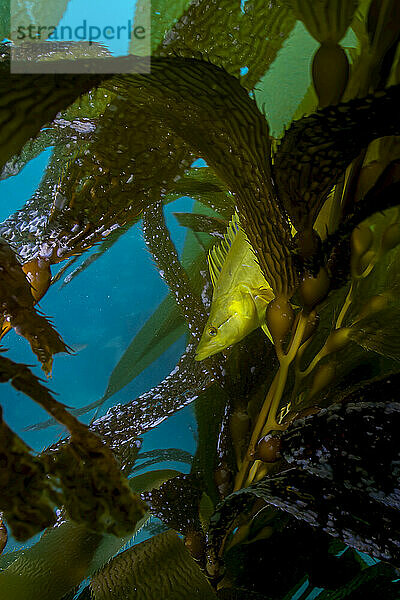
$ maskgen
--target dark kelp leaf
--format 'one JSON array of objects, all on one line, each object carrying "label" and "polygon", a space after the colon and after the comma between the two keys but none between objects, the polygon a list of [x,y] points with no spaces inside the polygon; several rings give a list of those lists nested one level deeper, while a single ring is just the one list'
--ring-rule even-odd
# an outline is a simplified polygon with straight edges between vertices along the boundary
[{"label": "dark kelp leaf", "polygon": [[173,213],[175,217],[180,225],[191,229],[195,232],[207,233],[214,236],[222,237],[226,232],[228,221],[215,217],[203,214],[183,213]]},{"label": "dark kelp leaf", "polygon": [[[122,535],[132,530],[145,511],[143,503],[131,493],[125,478],[121,476],[120,470],[111,450],[94,434],[67,411],[63,405],[54,399],[48,389],[44,387],[25,365],[17,364],[4,357],[0,357],[0,382],[10,381],[13,387],[29,396],[41,406],[60,423],[66,426],[71,434],[71,439],[58,450],[44,454],[39,462],[42,466],[43,474],[49,474],[56,478],[52,486],[60,487],[60,493],[56,496],[59,504],[64,505],[72,519],[85,523],[94,530]],[[26,528],[13,532],[14,536],[24,540],[37,532],[38,523],[32,522],[33,532]],[[17,506],[26,500],[15,494],[18,499]],[[41,530],[43,525],[40,520]]]},{"label": "dark kelp leaf", "polygon": [[34,299],[31,291],[31,287],[12,249],[4,240],[0,239],[0,293],[2,300],[2,336],[11,326],[19,334],[28,340],[34,353],[42,364],[42,368],[47,375],[51,373],[53,354],[60,352],[69,352],[69,349],[47,319],[37,313],[34,307]]},{"label": "dark kelp leaf", "polygon": [[58,499],[58,495],[52,487],[46,473],[43,463],[31,453],[31,449],[6,425],[2,418],[2,411],[0,408],[0,428],[1,432],[0,441],[1,466],[0,471],[0,504],[13,535],[18,539],[26,539],[34,535],[55,522],[54,508]]},{"label": "dark kelp leaf", "polygon": [[[173,531],[168,531],[139,544],[121,553],[91,579],[90,588],[93,600],[152,600],[156,598],[170,598],[176,600],[211,600],[216,598],[215,594],[207,580],[186,549],[183,543]],[[158,577],[153,577],[156,571]]]},{"label": "dark kelp leaf", "polygon": [[180,475],[170,479],[163,484],[158,489],[154,489],[141,495],[150,508],[150,512],[162,521],[167,526],[184,535],[186,535],[191,532],[197,532],[201,531],[201,527],[199,517],[199,508],[202,495],[202,483],[199,477],[195,475],[190,474],[188,475]]},{"label": "dark kelp leaf", "polygon": [[274,172],[280,198],[284,205],[297,230],[302,230],[312,225],[328,194],[338,178],[349,164],[373,139],[391,134],[396,135],[400,132],[398,105],[400,98],[400,86],[396,85],[368,96],[324,109],[293,123],[282,139],[274,158]]},{"label": "dark kelp leaf", "polygon": [[383,597],[388,600],[398,600],[400,589],[396,571],[390,565],[382,563],[378,563],[365,569],[339,590],[331,591],[325,590],[319,595],[320,600],[361,600],[371,598]]},{"label": "dark kelp leaf", "polygon": [[[282,454],[289,463],[314,475],[337,482],[349,489],[361,492],[380,503],[398,510],[400,505],[400,484],[398,467],[400,448],[397,434],[400,418],[400,404],[390,399],[398,396],[398,375],[384,382],[374,383],[377,399],[384,397],[386,402],[354,402],[354,394],[351,403],[344,399],[343,403],[334,405],[315,415],[295,421],[282,436]],[[363,388],[357,393],[362,398]]]},{"label": "dark kelp leaf", "polygon": [[400,518],[397,510],[380,504],[363,493],[354,490],[350,491],[338,483],[316,477],[295,469],[290,469],[270,478],[266,477],[252,486],[234,493],[226,498],[222,507],[212,518],[210,541],[211,548],[227,525],[226,518],[230,524],[247,504],[246,495],[250,494],[262,499],[267,503],[339,539],[346,544],[379,559],[400,564],[400,553],[398,543],[400,532]]},{"label": "dark kelp leaf", "polygon": [[1,76],[0,93],[2,100],[0,115],[0,139],[2,150],[0,157],[1,168],[10,158],[21,150],[26,141],[36,135],[44,124],[52,120],[60,110],[64,109],[81,95],[100,83],[104,79],[112,75],[96,75],[84,70],[84,66],[88,64],[88,60],[82,59],[82,75],[32,74],[9,74],[9,48],[6,44],[2,44],[0,50],[0,66]]},{"label": "dark kelp leaf", "polygon": [[[86,578],[92,575],[107,563],[143,526],[149,518],[147,511],[136,525],[134,531],[123,537],[117,537],[113,535],[96,533],[90,530],[83,524],[78,524],[64,519],[51,529],[47,530],[40,539],[32,548],[4,555],[0,560],[0,595],[8,600],[34,600],[39,597],[43,600],[64,600],[64,595],[77,586]],[[179,475],[177,471],[165,469],[151,472],[129,479],[129,487],[137,493],[158,487],[169,478]]]},{"label": "dark kelp leaf", "polygon": [[[295,282],[295,275],[289,248],[291,236],[289,225],[274,194],[270,160],[270,148],[267,122],[253,101],[235,78],[231,77],[223,70],[202,61],[176,58],[152,60],[152,74],[145,78],[130,76],[124,80],[118,79],[121,93],[127,94],[132,102],[151,114],[156,115],[203,157],[234,195],[239,209],[242,224],[254,249],[261,268],[276,294],[291,295]],[[229,152],[231,159],[227,162],[224,157]],[[164,110],[166,101],[170,110]]]}]

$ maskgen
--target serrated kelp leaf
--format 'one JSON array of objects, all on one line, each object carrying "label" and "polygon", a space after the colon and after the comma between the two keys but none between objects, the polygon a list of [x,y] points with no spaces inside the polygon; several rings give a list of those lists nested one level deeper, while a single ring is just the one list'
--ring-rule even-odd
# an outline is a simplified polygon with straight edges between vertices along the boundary
[{"label": "serrated kelp leaf", "polygon": [[182,462],[191,466],[193,458],[189,452],[175,448],[166,448],[164,449],[158,449],[140,453],[137,458],[139,460],[146,461],[138,464],[132,469],[132,473],[139,470],[146,469],[154,464],[165,461]]},{"label": "serrated kelp leaf", "polygon": [[384,91],[324,109],[293,123],[282,139],[274,158],[274,171],[280,197],[296,229],[301,230],[312,225],[328,194],[338,178],[353,159],[374,139],[400,131],[399,115],[397,109],[400,92],[400,86],[393,86]]},{"label": "serrated kelp leaf", "polygon": [[312,36],[320,42],[327,41],[332,41],[336,43],[342,39],[351,22],[358,4],[358,0],[285,0],[284,3],[289,5],[298,19],[302,20],[305,25]]},{"label": "serrated kelp leaf", "polygon": [[[108,565],[92,578],[90,588],[93,600],[134,600],[149,600],[155,598],[170,598],[176,600],[185,600],[189,598],[195,600],[211,600],[217,598],[207,580],[194,560],[187,551],[183,543],[173,531],[168,531],[139,544],[115,557]],[[158,577],[153,577],[156,571]]]},{"label": "serrated kelp leaf", "polygon": [[180,225],[191,229],[195,232],[200,232],[222,237],[226,231],[228,224],[225,220],[207,215],[188,213],[173,213]]},{"label": "serrated kelp leaf", "polygon": [[36,157],[45,149],[58,143],[66,144],[80,140],[89,140],[96,127],[96,123],[93,119],[81,118],[76,118],[73,120],[67,120],[63,118],[58,118],[53,121],[51,125],[41,130],[37,136],[26,143],[19,154],[11,158],[4,166],[0,176],[0,180],[17,175],[28,162]]},{"label": "serrated kelp leaf", "polygon": [[162,203],[158,200],[143,212],[143,230],[145,242],[155,261],[160,274],[167,284],[180,310],[183,315],[192,335],[199,340],[206,317],[200,295],[195,292],[186,271],[181,263],[165,222]]},{"label": "serrated kelp leaf", "polygon": [[45,373],[50,375],[54,353],[68,352],[69,349],[47,319],[37,313],[34,307],[34,299],[31,291],[31,287],[12,249],[4,240],[0,240],[0,262],[1,266],[0,289],[3,309],[2,320],[2,336],[11,327],[19,334],[27,339],[40,362]]},{"label": "serrated kelp leaf", "polygon": [[121,442],[132,439],[154,427],[163,421],[169,416],[194,400],[207,388],[213,383],[214,377],[206,366],[194,360],[195,343],[190,342],[174,370],[161,383],[132,401],[122,405],[117,405],[109,409],[106,415],[93,422],[91,429],[112,445],[110,446],[117,448]]},{"label": "serrated kelp leaf", "polygon": [[204,167],[200,168],[193,168],[186,172],[184,176],[174,184],[172,193],[173,197],[180,196],[188,196],[197,200],[218,214],[220,217],[229,221],[234,211],[234,199],[224,184],[217,177],[209,167]]},{"label": "serrated kelp leaf", "polygon": [[[288,248],[291,235],[289,225],[274,194],[271,178],[270,151],[267,122],[239,82],[222,70],[204,61],[174,58],[152,60],[152,74],[144,78],[131,76],[124,81],[119,80],[121,93],[127,94],[132,102],[151,114],[156,114],[201,155],[235,196],[243,227],[252,245],[261,269],[276,294],[289,294],[295,283],[295,275],[291,255]],[[165,101],[169,101],[170,111],[165,112]],[[230,162],[224,159],[227,151],[231,158]]]}]

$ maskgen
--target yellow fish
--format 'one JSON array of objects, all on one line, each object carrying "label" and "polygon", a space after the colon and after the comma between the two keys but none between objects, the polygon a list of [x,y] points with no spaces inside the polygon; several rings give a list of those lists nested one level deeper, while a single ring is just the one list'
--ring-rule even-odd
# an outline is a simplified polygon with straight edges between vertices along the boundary
[{"label": "yellow fish", "polygon": [[274,298],[273,291],[263,275],[256,259],[251,245],[239,222],[239,215],[235,213],[228,227],[223,240],[212,248],[209,253],[208,260],[213,292],[210,315],[197,348],[195,359],[200,361],[221,351],[242,339],[254,330],[261,326],[270,339],[270,334],[265,322],[265,314],[267,306]]}]

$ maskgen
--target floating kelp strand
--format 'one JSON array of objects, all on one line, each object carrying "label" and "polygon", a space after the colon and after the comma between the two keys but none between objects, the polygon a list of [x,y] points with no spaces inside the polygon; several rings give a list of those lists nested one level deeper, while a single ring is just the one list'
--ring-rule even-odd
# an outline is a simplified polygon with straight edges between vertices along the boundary
[{"label": "floating kelp strand", "polygon": [[163,273],[163,277],[176,300],[178,305],[184,316],[193,336],[198,340],[200,336],[203,324],[207,318],[205,312],[201,307],[202,303],[200,299],[195,297],[194,293],[187,275],[178,257],[177,252],[165,223],[161,201],[158,201],[145,210],[143,214],[143,229],[145,240],[154,259],[158,267]]},{"label": "floating kelp strand", "polygon": [[168,376],[158,385],[129,403],[112,407],[105,415],[92,423],[91,429],[98,434],[113,448],[118,449],[119,444],[125,442],[130,439],[134,440],[140,435],[165,420],[171,414],[191,403],[200,395],[202,391],[210,387],[215,380],[209,369],[194,360],[195,344],[190,343],[172,373]]}]

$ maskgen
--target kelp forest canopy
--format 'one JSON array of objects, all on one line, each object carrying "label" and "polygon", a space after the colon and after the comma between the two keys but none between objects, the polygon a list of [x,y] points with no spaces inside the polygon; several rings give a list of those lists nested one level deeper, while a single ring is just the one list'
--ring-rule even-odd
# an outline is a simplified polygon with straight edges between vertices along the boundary
[{"label": "kelp forest canopy", "polygon": [[[4,553],[0,558],[0,596],[8,599],[83,600],[172,598],[276,600],[305,599],[318,587],[320,599],[399,598],[400,538],[399,425],[400,327],[400,4],[395,0],[175,0],[154,0],[151,5],[151,73],[132,72],[139,59],[133,52],[122,58],[127,73],[112,72],[116,58],[101,44],[63,43],[37,46],[53,65],[60,64],[60,53],[68,53],[83,69],[101,60],[103,73],[14,74],[10,69],[13,33],[6,9],[1,9],[0,179],[13,177],[46,148],[52,147],[51,157],[33,197],[0,224],[0,337],[4,345],[11,328],[29,342],[33,357],[49,378],[58,353],[71,353],[68,328],[61,331],[37,306],[51,286],[62,280],[66,299],[70,282],[98,261],[137,223],[141,224],[146,247],[169,292],[129,345],[111,373],[103,397],[81,408],[67,408],[29,366],[12,361],[1,346],[0,380],[26,395],[48,412],[49,420],[29,426],[37,431],[58,423],[66,427],[66,438],[37,454],[0,416],[0,550],[5,547],[8,532],[22,542],[45,530],[43,537],[28,550]],[[194,406],[198,437],[195,455],[175,448],[141,452],[142,436],[189,403]],[[291,84],[280,60],[290,48],[307,49],[303,88],[281,128],[270,122],[269,87],[278,74],[283,93]],[[122,405],[116,395],[184,335],[187,345],[174,370],[152,389]],[[165,220],[164,207],[183,195],[195,199],[193,213],[176,213],[179,225],[187,229],[183,252],[179,255]],[[113,407],[86,427],[78,418],[96,408],[98,412],[115,395]],[[167,459],[188,467],[182,470],[154,468]],[[146,528],[150,539],[135,544],[134,534]],[[60,19],[68,2],[53,8]],[[148,0],[137,0],[136,16]]]}]

